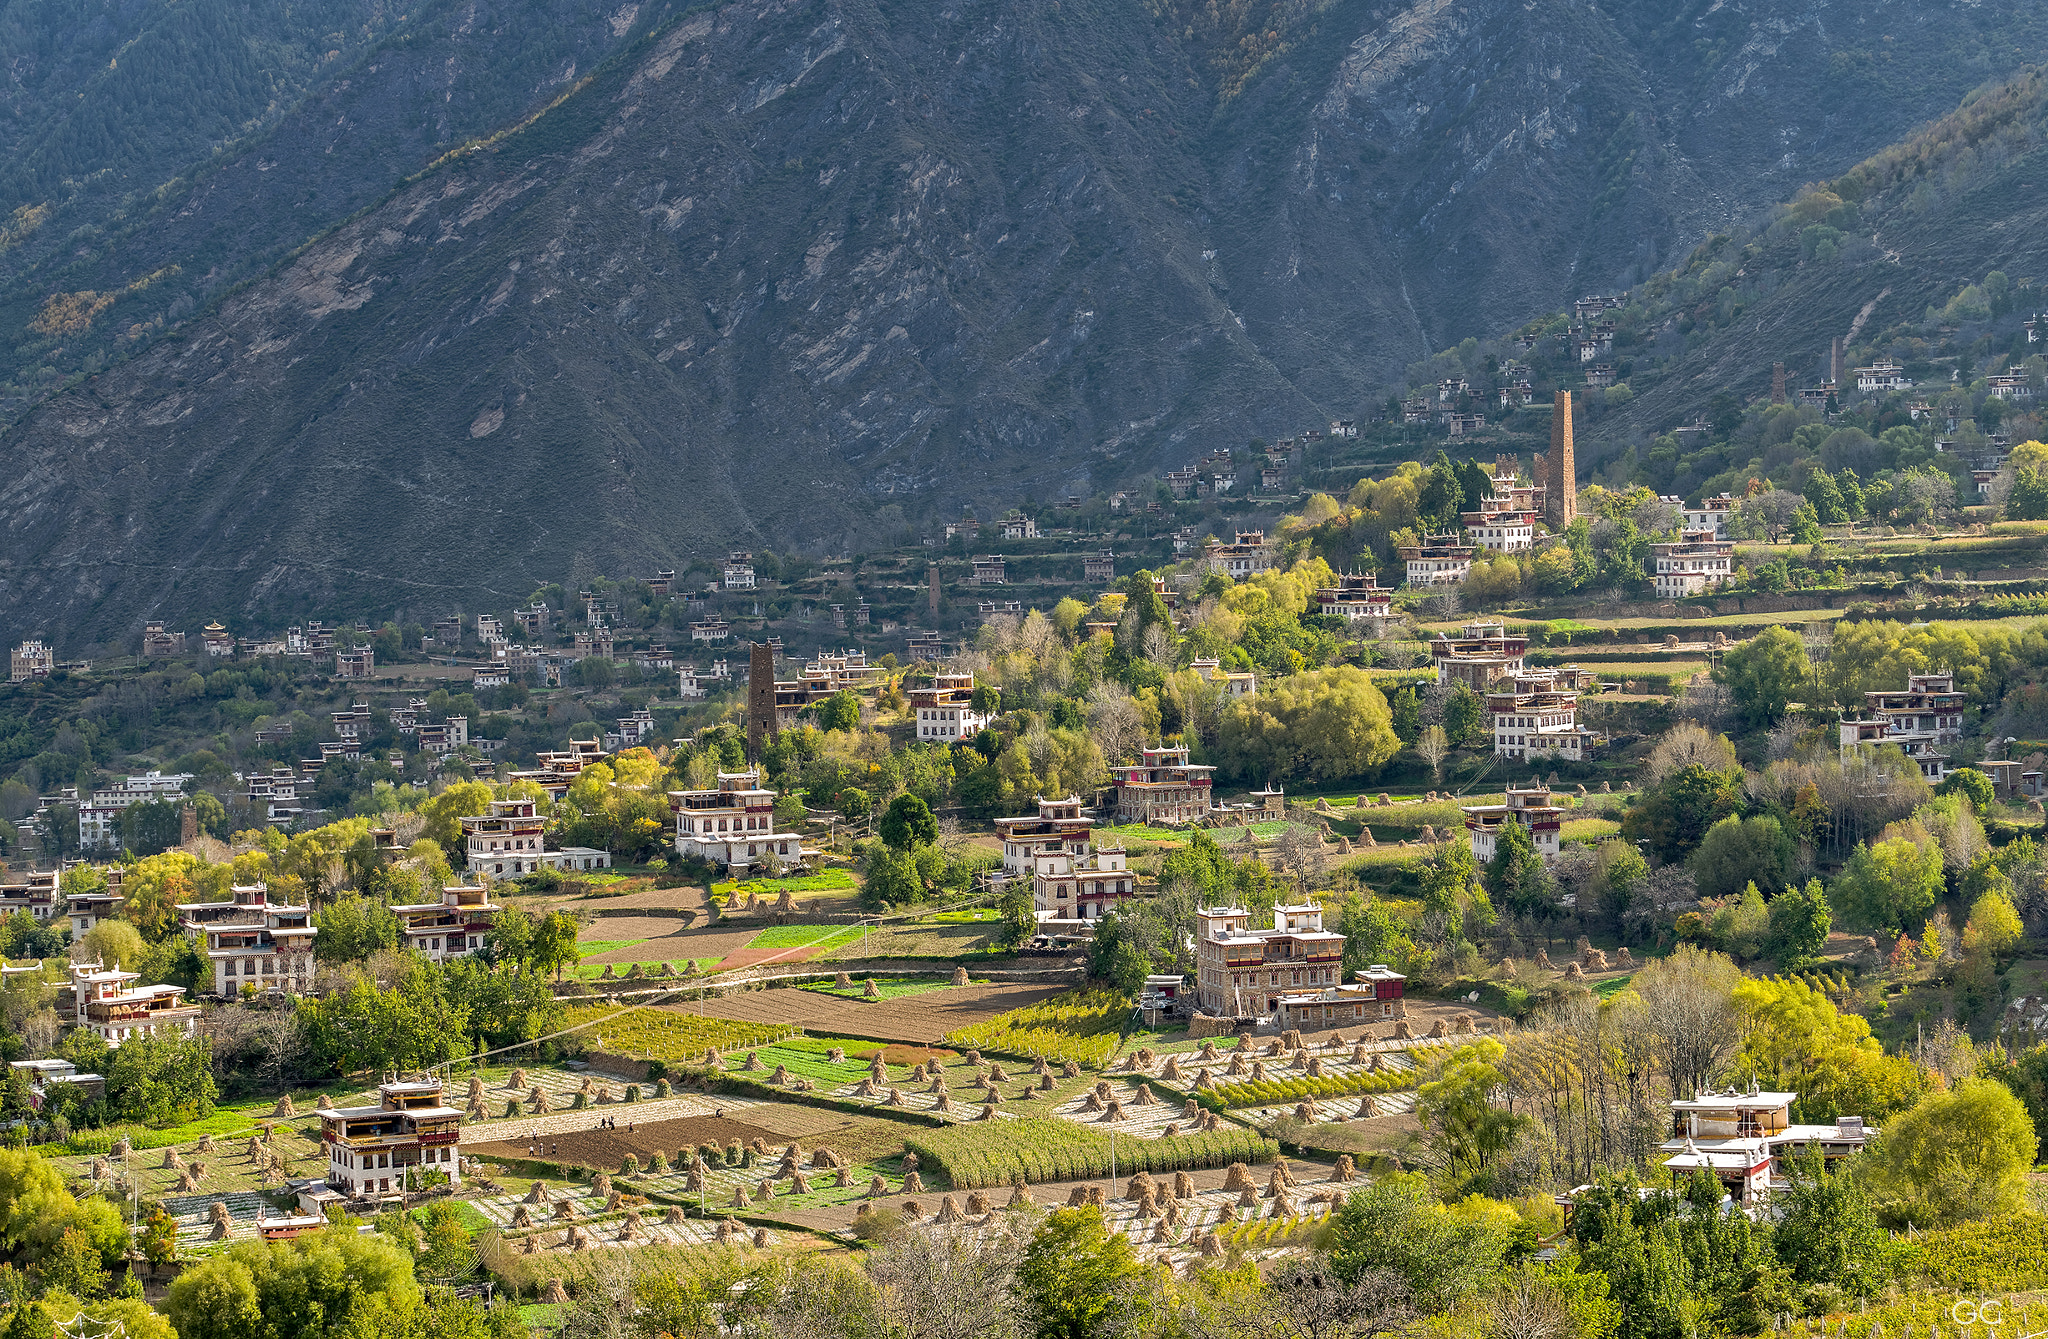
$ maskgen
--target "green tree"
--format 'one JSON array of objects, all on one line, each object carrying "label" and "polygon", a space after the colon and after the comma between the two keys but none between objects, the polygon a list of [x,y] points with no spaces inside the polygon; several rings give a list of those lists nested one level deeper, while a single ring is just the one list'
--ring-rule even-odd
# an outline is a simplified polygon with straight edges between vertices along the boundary
[{"label": "green tree", "polygon": [[185,1271],[171,1286],[165,1310],[180,1335],[224,1339],[336,1339],[361,1333],[388,1333],[392,1313],[410,1313],[421,1302],[409,1255],[387,1240],[338,1227],[287,1242],[237,1242]]},{"label": "green tree", "polygon": [[913,794],[903,793],[893,799],[877,825],[877,835],[892,849],[900,852],[935,843],[938,836],[938,823],[927,802]]},{"label": "green tree", "polygon": [[1416,690],[1412,687],[1406,687],[1397,691],[1391,700],[1391,725],[1399,741],[1405,744],[1412,744],[1418,739],[1422,728],[1420,703]]},{"label": "green tree", "polygon": [[2016,471],[2004,509],[2005,519],[2030,521],[2048,519],[2048,472],[2027,464]]},{"label": "green tree", "polygon": [[1736,811],[1743,797],[1743,776],[1740,768],[1718,770],[1692,762],[1641,793],[1624,816],[1622,834],[1630,842],[1647,842],[1650,853],[1667,862],[1679,861],[1695,850],[1713,825]]},{"label": "green tree", "polygon": [[850,689],[841,689],[818,706],[818,719],[821,728],[827,731],[854,731],[859,728],[861,719],[861,705],[859,697]]},{"label": "green tree", "polygon": [[1973,905],[1963,933],[1963,944],[1966,952],[1997,958],[2007,954],[2023,935],[2023,926],[2009,896],[1999,888],[1991,888],[1982,893]]},{"label": "green tree", "polygon": [[1406,1284],[1421,1312],[1444,1312],[1471,1295],[1497,1270],[1509,1242],[1496,1228],[1446,1215],[1420,1174],[1396,1172],[1382,1177],[1349,1196],[1330,1222],[1328,1251],[1332,1267],[1343,1280],[1351,1282],[1370,1270],[1389,1269]]},{"label": "green tree", "polygon": [[873,799],[867,791],[857,787],[848,786],[839,791],[837,797],[837,809],[842,818],[849,822],[859,822],[865,820],[873,810]]},{"label": "green tree", "polygon": [[1036,922],[1031,894],[1020,886],[1012,886],[999,899],[997,908],[1001,923],[999,942],[1005,947],[1013,947],[1026,941],[1036,932]]},{"label": "green tree", "polygon": [[1936,788],[1936,794],[1962,793],[1979,816],[1988,814],[1995,799],[1993,786],[1988,776],[1975,768],[1963,767],[1952,771]]},{"label": "green tree", "polygon": [[1551,882],[1541,855],[1536,849],[1529,830],[1518,821],[1502,821],[1497,831],[1494,857],[1489,863],[1487,881],[1490,894],[1495,905],[1527,917],[1539,918],[1547,916],[1555,910]]},{"label": "green tree", "polygon": [[1016,1272],[1014,1288],[1036,1339],[1105,1339],[1121,1332],[1118,1312],[1128,1303],[1144,1271],[1127,1236],[1108,1230],[1099,1207],[1057,1209],[1048,1214],[1031,1239]]},{"label": "green tree", "polygon": [[1919,925],[1946,891],[1940,847],[1930,842],[1926,849],[1903,837],[1857,848],[1831,890],[1831,903],[1859,926],[1889,938]]},{"label": "green tree", "polygon": [[397,918],[385,905],[354,894],[348,894],[336,899],[314,915],[320,933],[313,938],[315,955],[321,962],[338,963],[363,961],[377,951],[395,947],[398,939]]},{"label": "green tree", "polygon": [[1731,815],[1715,823],[1706,833],[1691,861],[1700,896],[1717,898],[1736,895],[1752,882],[1767,896],[1783,889],[1791,876],[1795,852],[1792,841],[1774,816],[1757,816],[1744,819]]},{"label": "green tree", "polygon": [[1772,1206],[1782,1214],[1772,1240],[1775,1253],[1794,1283],[1811,1288],[1833,1287],[1858,1298],[1873,1295],[1887,1280],[1893,1249],[1888,1235],[1879,1224],[1863,1180],[1846,1166],[1831,1171],[1816,1153],[1785,1160],[1787,1188],[1772,1195]]},{"label": "green tree", "polygon": [[1819,879],[1810,879],[1804,888],[1788,888],[1769,903],[1768,934],[1771,952],[1786,967],[1816,959],[1825,946],[1832,919]]},{"label": "green tree", "polygon": [[1746,725],[1752,729],[1768,728],[1782,719],[1794,694],[1809,680],[1809,663],[1800,636],[1783,626],[1771,626],[1753,640],[1726,653],[1712,675],[1715,682],[1728,686]]},{"label": "green tree", "polygon": [[2026,1173],[2032,1166],[2038,1145],[2033,1125],[2020,1101],[2002,1084],[1989,1078],[1965,1078],[1948,1090],[1932,1093],[1887,1125],[1873,1165],[1881,1212],[1892,1221],[1927,1228],[2017,1213],[2023,1205]]},{"label": "green tree", "polygon": [[558,979],[565,968],[578,960],[576,941],[579,929],[576,921],[567,911],[556,909],[540,920],[534,929],[526,964],[533,972],[544,974],[553,973]]},{"label": "green tree", "polygon": [[1456,747],[1469,746],[1484,739],[1488,731],[1488,716],[1484,700],[1467,685],[1460,681],[1444,705],[1444,728],[1450,743]]},{"label": "green tree", "polygon": [[1456,1051],[1437,1078],[1420,1086],[1415,1112],[1453,1185],[1462,1193],[1490,1193],[1497,1164],[1510,1151],[1524,1119],[1493,1103],[1493,1096],[1504,1080],[1496,1064],[1505,1049],[1489,1040]]},{"label": "green tree", "polygon": [[488,804],[493,797],[490,785],[480,782],[458,782],[421,804],[418,811],[425,821],[424,836],[436,842],[444,849],[453,848],[462,840],[459,818],[488,813]]},{"label": "green tree", "polygon": [[218,1091],[211,1070],[210,1041],[204,1037],[186,1037],[172,1028],[160,1027],[132,1034],[112,1051],[106,1076],[108,1105],[119,1118],[161,1127],[211,1116]]}]

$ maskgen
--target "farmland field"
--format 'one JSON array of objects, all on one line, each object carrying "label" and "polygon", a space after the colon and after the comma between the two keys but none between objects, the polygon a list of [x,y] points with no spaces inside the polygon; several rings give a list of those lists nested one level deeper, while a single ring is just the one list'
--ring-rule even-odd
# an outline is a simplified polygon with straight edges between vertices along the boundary
[{"label": "farmland field", "polygon": [[700,1063],[707,1048],[726,1050],[767,1043],[797,1030],[791,1023],[766,1020],[732,1019],[664,1008],[621,1010],[602,1007],[583,1007],[568,1011],[566,1026],[594,1025],[586,1030],[594,1045],[612,1053],[662,1061],[668,1064]]},{"label": "farmland field", "polygon": [[878,1005],[815,991],[795,989],[742,992],[689,1005],[686,1010],[738,1021],[798,1026],[817,1033],[858,1035],[881,1040],[928,1044],[955,1030],[987,1021],[1005,1011],[1032,1004],[1059,993],[1058,986],[1001,985],[949,987]]},{"label": "farmland field", "polygon": [[948,1034],[947,1040],[954,1046],[1063,1062],[1069,1060],[1099,1068],[1115,1053],[1123,1026],[1131,1017],[1131,1002],[1111,992],[1079,990],[1032,1004]]},{"label": "farmland field", "polygon": [[[906,1137],[906,1146],[919,1157],[921,1167],[941,1172],[955,1189],[982,1189],[1010,1184],[1019,1179],[1036,1184],[1091,1179],[1108,1175],[1111,1169],[1111,1138],[1095,1127],[1062,1120],[1031,1117],[1013,1121],[955,1125],[942,1130],[918,1130]],[[1242,1127],[1227,1125],[1215,1132],[1162,1138],[1120,1140],[1116,1148],[1116,1173],[1121,1176],[1142,1170],[1154,1173],[1269,1161],[1278,1154],[1277,1144]]]}]

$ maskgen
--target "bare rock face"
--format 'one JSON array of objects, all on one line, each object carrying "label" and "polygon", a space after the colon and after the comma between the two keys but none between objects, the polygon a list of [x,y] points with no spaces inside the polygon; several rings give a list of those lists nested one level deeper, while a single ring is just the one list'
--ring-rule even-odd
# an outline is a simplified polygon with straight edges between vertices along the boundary
[{"label": "bare rock face", "polygon": [[[1253,15],[1176,0],[1089,15],[1007,0],[888,9],[737,3],[693,13],[685,0],[573,7],[540,23],[509,0],[475,0],[359,62],[391,17],[350,25],[342,60],[284,43],[248,83],[257,103],[127,96],[161,161],[138,162],[139,124],[111,125],[103,154],[47,163],[30,152],[83,88],[53,87],[0,130],[0,156],[66,189],[58,219],[12,246],[0,282],[0,423],[13,469],[0,489],[0,620],[52,628],[62,649],[129,637],[143,614],[254,620],[279,607],[389,607],[394,583],[429,582],[453,603],[488,601],[579,562],[622,573],[779,532],[836,553],[961,505],[1138,483],[1179,462],[1186,436],[1237,441],[1374,401],[1415,356],[1609,290],[1951,109],[1988,71],[1950,48],[2027,50],[2025,5],[1957,26],[1929,0],[1895,0],[1883,23],[1916,31],[1915,77],[1842,80],[1831,58],[1866,51],[1864,24],[1822,22],[1809,0],[1715,7],[1674,34],[1625,7],[1514,0]],[[112,17],[78,68],[100,70],[138,34]],[[521,508],[484,505],[501,495],[553,498],[544,536]],[[464,513],[467,560],[451,571],[440,522]],[[29,331],[61,281],[61,338]],[[0,211],[57,197],[23,184]]]}]

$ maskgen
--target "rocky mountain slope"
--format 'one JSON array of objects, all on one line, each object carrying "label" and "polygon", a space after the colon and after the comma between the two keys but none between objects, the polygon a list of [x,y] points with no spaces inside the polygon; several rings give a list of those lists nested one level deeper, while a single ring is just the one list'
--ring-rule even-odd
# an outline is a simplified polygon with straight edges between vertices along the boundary
[{"label": "rocky mountain slope", "polygon": [[229,144],[156,205],[135,197],[80,241],[61,210],[0,257],[0,318],[30,330],[14,355],[56,377],[5,438],[0,616],[74,647],[127,639],[144,613],[282,621],[306,613],[504,603],[545,581],[684,564],[736,544],[831,551],[887,539],[940,511],[1133,481],[1210,447],[1358,411],[1410,359],[1593,290],[1630,282],[1805,181],[1842,171],[2041,47],[2048,14],[1963,12],[1902,0],[1845,10],[1810,0],[1602,8],[1559,0],[1428,0],[1416,5],[963,0],[937,8],[890,1],[760,0],[693,10],[556,4],[556,25],[534,17],[544,0],[470,0],[365,44],[349,78],[316,84],[249,144]]}]

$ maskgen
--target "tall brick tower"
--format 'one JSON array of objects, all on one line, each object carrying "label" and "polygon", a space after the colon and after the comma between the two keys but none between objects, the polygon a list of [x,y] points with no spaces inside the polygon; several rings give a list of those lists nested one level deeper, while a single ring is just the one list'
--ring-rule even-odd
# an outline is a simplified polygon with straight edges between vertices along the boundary
[{"label": "tall brick tower", "polygon": [[749,761],[758,761],[764,737],[772,739],[779,734],[774,677],[775,663],[773,648],[765,643],[751,643],[748,681],[747,748]]},{"label": "tall brick tower", "polygon": [[1773,364],[1771,399],[1772,405],[1782,405],[1787,403],[1787,377],[1784,363],[1780,361]]},{"label": "tall brick tower", "polygon": [[1572,392],[1559,390],[1555,395],[1550,448],[1545,458],[1545,522],[1552,533],[1562,533],[1576,518],[1576,493],[1572,414]]}]

